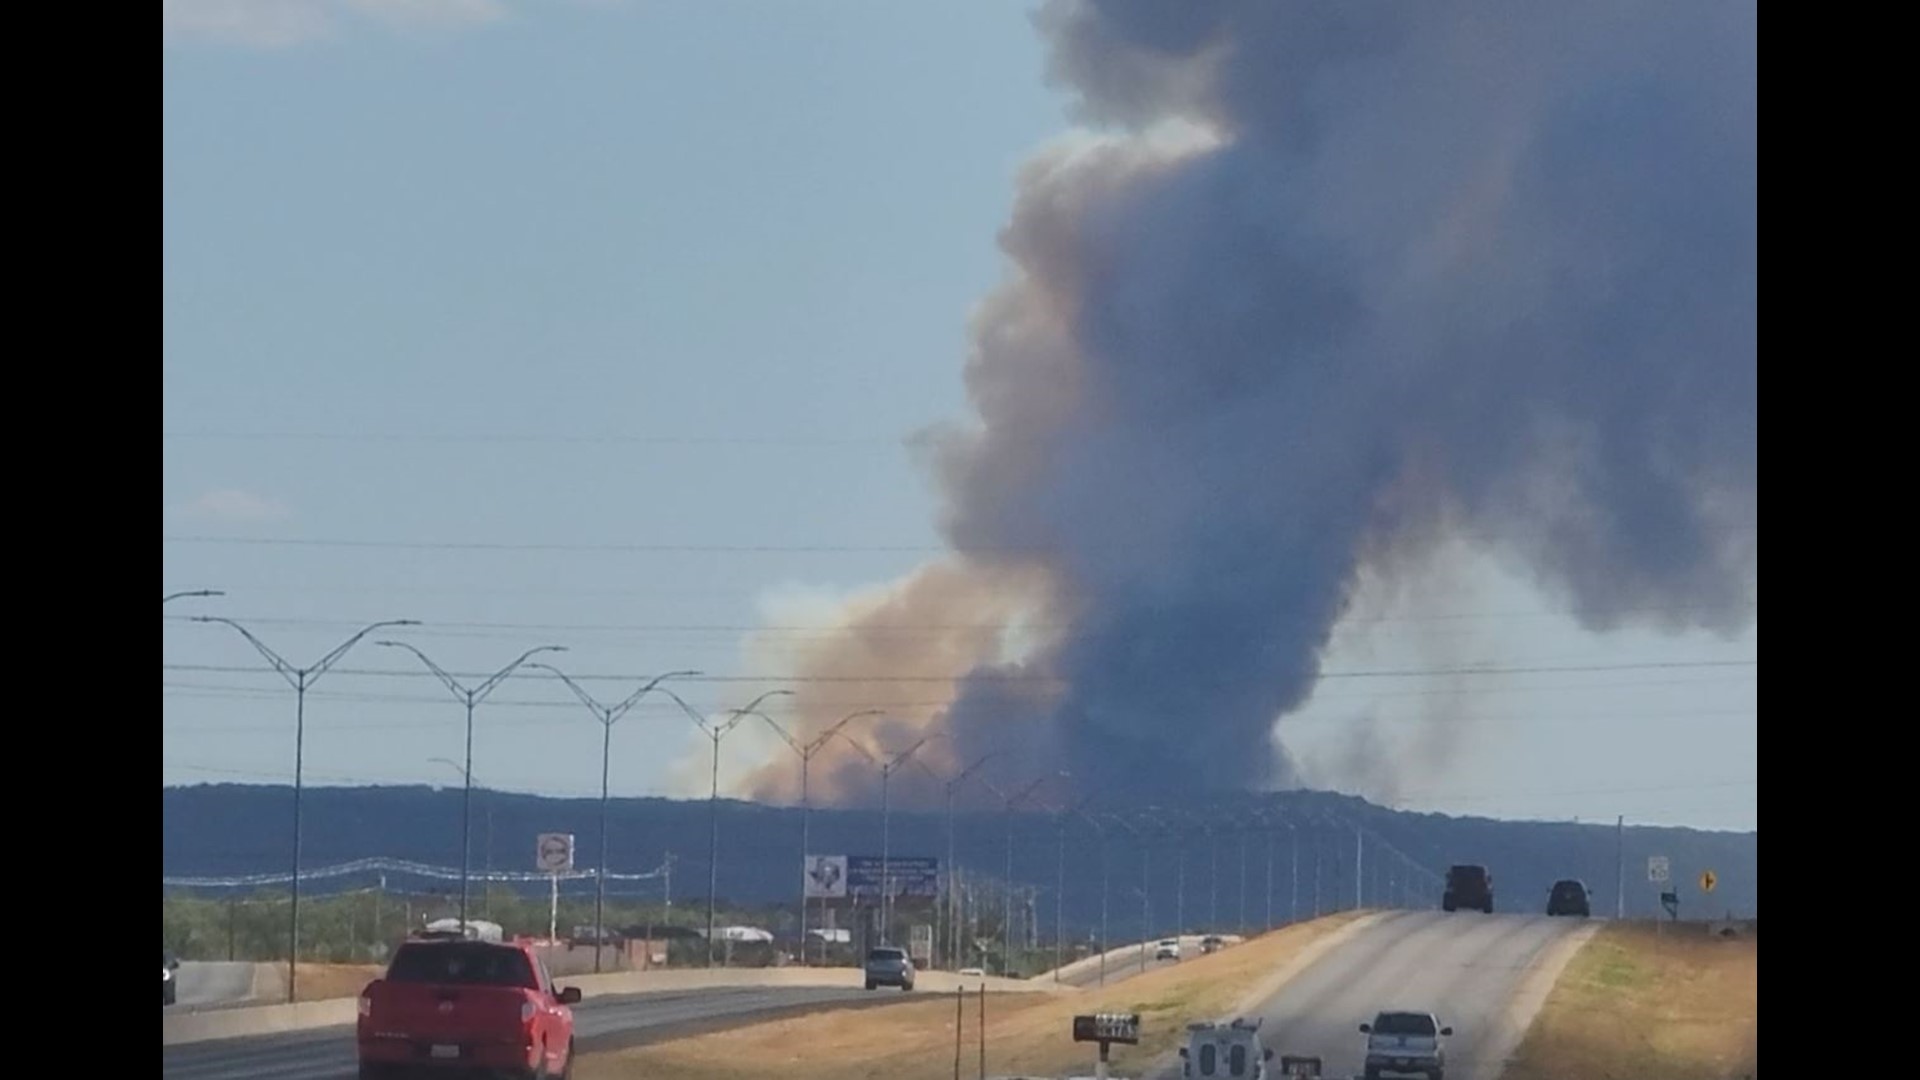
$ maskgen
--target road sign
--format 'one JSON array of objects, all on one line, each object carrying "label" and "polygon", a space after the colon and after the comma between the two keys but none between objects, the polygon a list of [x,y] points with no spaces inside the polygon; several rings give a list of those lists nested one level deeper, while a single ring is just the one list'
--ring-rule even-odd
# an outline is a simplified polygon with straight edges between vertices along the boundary
[{"label": "road sign", "polygon": [[1663,891],[1660,895],[1660,899],[1670,918],[1677,919],[1677,911],[1679,903],[1678,893],[1674,891]]},{"label": "road sign", "polygon": [[1138,1014],[1100,1013],[1088,1015],[1076,1015],[1073,1019],[1073,1039],[1077,1042],[1115,1043],[1133,1045],[1139,1043],[1139,1024],[1140,1018]]},{"label": "road sign", "polygon": [[1666,856],[1650,856],[1648,860],[1648,880],[1653,883],[1665,883],[1670,881],[1670,859]]},{"label": "road sign", "polygon": [[536,867],[539,872],[551,875],[560,875],[572,872],[574,860],[574,836],[570,834],[541,834],[538,838],[536,853]]},{"label": "road sign", "polygon": [[1699,879],[1699,887],[1703,893],[1711,893],[1714,889],[1717,883],[1717,877],[1711,868],[1702,872]]},{"label": "road sign", "polygon": [[847,896],[848,880],[848,857],[843,855],[808,855],[803,868],[805,897],[809,899],[839,899]]}]

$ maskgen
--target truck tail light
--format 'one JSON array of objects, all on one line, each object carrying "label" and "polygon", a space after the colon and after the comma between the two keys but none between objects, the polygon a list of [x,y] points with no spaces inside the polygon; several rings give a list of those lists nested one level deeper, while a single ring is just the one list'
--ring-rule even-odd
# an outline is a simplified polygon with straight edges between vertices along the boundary
[{"label": "truck tail light", "polygon": [[536,1008],[532,1001],[523,1001],[520,1010],[520,1019],[523,1024],[530,1023],[536,1013]]},{"label": "truck tail light", "polygon": [[372,996],[364,994],[358,998],[358,1015],[363,1018],[370,1017],[372,1010]]}]

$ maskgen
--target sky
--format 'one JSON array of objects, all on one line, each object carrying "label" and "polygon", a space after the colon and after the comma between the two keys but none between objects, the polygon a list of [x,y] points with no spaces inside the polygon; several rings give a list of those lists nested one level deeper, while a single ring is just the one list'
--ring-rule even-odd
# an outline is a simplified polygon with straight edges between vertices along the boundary
[{"label": "sky", "polygon": [[[833,633],[836,601],[907,572],[940,549],[936,498],[915,437],[966,412],[967,320],[1007,271],[998,247],[1022,163],[1075,124],[1022,3],[827,3],[420,0],[179,0],[163,4],[163,589],[226,591],[168,603],[163,614],[163,784],[291,778],[294,696],[238,634],[190,615],[234,617],[298,666],[312,662],[371,620],[413,618],[424,625],[395,632],[453,672],[486,674],[539,644],[566,645],[554,662],[612,701],[660,671],[697,669],[680,693],[703,710],[734,706],[778,684],[779,648]],[[1402,807],[1515,818],[1639,821],[1749,830],[1757,826],[1757,629],[1732,636],[1583,632],[1514,566],[1462,547],[1432,560],[1423,577],[1368,589],[1340,629],[1313,699],[1278,730],[1309,780]],[[310,693],[305,774],[311,783],[458,783],[463,709],[412,657],[367,639]],[[550,682],[515,678],[476,711],[475,780],[495,787],[573,796],[598,792],[600,730],[584,706]],[[651,697],[615,728],[615,794],[704,794],[707,743],[671,702]],[[723,744],[727,780],[785,753],[768,730],[742,727]],[[1356,756],[1392,757],[1392,775],[1352,766]]]}]

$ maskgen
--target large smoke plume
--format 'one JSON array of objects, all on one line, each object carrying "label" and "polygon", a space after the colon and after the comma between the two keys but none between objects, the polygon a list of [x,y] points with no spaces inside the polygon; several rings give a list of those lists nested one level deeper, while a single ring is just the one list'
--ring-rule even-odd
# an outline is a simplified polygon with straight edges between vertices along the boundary
[{"label": "large smoke plume", "polygon": [[[1270,733],[1314,688],[1322,651],[1362,572],[1410,564],[1450,536],[1519,562],[1587,627],[1606,630],[1633,620],[1734,632],[1746,623],[1757,566],[1757,13],[1744,3],[1454,4],[1058,0],[1040,10],[1055,77],[1076,92],[1082,119],[1099,131],[1048,150],[1027,166],[1002,243],[1013,270],[977,313],[966,377],[978,421],[932,439],[951,556],[847,608],[845,634],[802,654],[798,674],[858,680],[800,714],[815,732],[861,701],[919,698],[880,727],[848,729],[876,748],[939,732],[921,756],[942,770],[1000,749],[1028,776],[1069,769],[1080,790],[1245,787],[1294,779]],[[815,764],[814,798],[873,798],[874,769],[846,753]],[[795,768],[772,761],[749,784],[762,796],[793,796]],[[925,800],[939,787],[909,768],[893,797]],[[934,695],[890,680],[931,675],[952,679]]]}]

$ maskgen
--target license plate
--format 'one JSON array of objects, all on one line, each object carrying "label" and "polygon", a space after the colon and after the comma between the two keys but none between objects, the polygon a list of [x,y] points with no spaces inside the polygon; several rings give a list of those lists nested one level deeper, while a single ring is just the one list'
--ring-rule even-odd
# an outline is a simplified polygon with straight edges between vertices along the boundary
[{"label": "license plate", "polygon": [[460,1049],[458,1045],[441,1045],[437,1044],[430,1047],[430,1057],[438,1059],[451,1059],[459,1057]]}]

